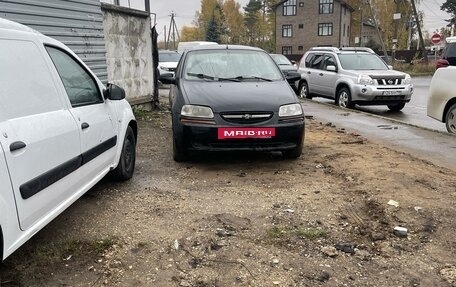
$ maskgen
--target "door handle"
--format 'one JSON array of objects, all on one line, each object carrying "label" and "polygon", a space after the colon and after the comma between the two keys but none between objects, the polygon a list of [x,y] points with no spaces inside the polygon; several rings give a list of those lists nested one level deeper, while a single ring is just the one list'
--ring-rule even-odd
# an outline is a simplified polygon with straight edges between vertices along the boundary
[{"label": "door handle", "polygon": [[322,76],[325,74],[321,73],[318,75]]},{"label": "door handle", "polygon": [[83,130],[89,128],[89,124],[85,122],[81,124],[81,129]]},{"label": "door handle", "polygon": [[308,70],[307,74],[311,74],[310,70],[309,72]]},{"label": "door handle", "polygon": [[24,142],[20,141],[17,141],[10,144],[10,151],[12,152],[26,147],[26,144]]}]

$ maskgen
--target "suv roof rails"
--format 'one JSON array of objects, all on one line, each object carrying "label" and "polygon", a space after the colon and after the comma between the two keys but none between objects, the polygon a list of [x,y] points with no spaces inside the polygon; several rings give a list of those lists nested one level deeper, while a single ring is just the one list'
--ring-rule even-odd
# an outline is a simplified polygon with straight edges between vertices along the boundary
[{"label": "suv roof rails", "polygon": [[310,50],[315,51],[329,51],[333,52],[338,53],[340,52],[338,48],[334,47],[314,47],[310,48]]},{"label": "suv roof rails", "polygon": [[366,52],[374,54],[376,53],[370,48],[366,47],[342,47],[338,49],[341,51],[345,51]]}]

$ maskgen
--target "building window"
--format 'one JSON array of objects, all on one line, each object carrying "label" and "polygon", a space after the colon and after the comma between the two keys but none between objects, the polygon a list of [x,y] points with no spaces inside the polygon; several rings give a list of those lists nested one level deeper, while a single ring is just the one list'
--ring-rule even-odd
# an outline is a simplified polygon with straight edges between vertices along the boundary
[{"label": "building window", "polygon": [[282,37],[292,37],[292,25],[282,25]]},{"label": "building window", "polygon": [[298,46],[298,50],[301,51],[303,50],[303,46]]},{"label": "building window", "polygon": [[296,0],[287,0],[283,5],[283,15],[286,16],[291,16],[296,15]]},{"label": "building window", "polygon": [[282,54],[285,55],[291,55],[292,53],[292,46],[283,46],[282,49]]},{"label": "building window", "polygon": [[334,0],[318,0],[320,1],[319,8],[319,13],[322,14],[332,14],[333,12],[334,7],[333,4]]},{"label": "building window", "polygon": [[304,27],[304,25],[303,24],[299,24],[298,27],[299,29],[303,29]]},{"label": "building window", "polygon": [[304,7],[304,2],[299,2],[299,7]]},{"label": "building window", "polygon": [[318,36],[332,36],[333,34],[333,24],[331,23],[319,23],[318,26]]}]

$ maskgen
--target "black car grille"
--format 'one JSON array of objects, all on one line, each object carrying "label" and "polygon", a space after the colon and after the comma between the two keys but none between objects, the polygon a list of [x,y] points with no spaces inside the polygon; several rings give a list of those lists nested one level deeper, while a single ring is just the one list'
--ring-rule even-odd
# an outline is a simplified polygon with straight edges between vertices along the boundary
[{"label": "black car grille", "polygon": [[260,123],[268,120],[272,118],[273,114],[273,113],[270,112],[266,113],[252,113],[247,112],[243,113],[225,113],[221,114],[221,116],[225,121],[233,123],[242,124],[249,124]]},{"label": "black car grille", "polygon": [[389,95],[385,96],[377,96],[373,99],[376,100],[380,101],[383,100],[404,100],[405,98],[405,96],[403,95]]},{"label": "black car grille", "polygon": [[406,77],[402,76],[399,77],[395,76],[386,77],[384,76],[369,76],[373,79],[377,81],[378,85],[387,86],[401,85],[402,84],[402,80]]}]

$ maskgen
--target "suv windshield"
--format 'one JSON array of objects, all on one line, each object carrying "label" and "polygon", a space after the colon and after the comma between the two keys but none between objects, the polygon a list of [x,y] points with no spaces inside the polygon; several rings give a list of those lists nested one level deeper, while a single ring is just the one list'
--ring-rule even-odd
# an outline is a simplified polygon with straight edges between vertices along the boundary
[{"label": "suv windshield", "polygon": [[228,80],[233,79],[236,81],[264,81],[279,80],[283,79],[281,71],[277,67],[269,55],[261,51],[245,50],[227,50],[204,50],[188,52],[183,69],[183,75],[185,79],[198,80]]},{"label": "suv windshield", "polygon": [[351,54],[342,54],[338,55],[341,64],[344,70],[388,70],[388,66],[382,61],[380,57],[374,54],[360,53],[355,53]]}]

